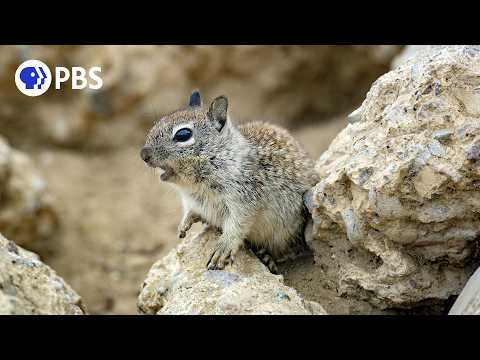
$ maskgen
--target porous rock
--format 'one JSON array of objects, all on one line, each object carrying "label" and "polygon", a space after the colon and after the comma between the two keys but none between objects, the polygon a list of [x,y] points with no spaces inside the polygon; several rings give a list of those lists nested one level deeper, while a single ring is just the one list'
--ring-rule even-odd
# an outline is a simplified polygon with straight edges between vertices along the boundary
[{"label": "porous rock", "polygon": [[339,292],[349,296],[360,296],[378,305],[386,307],[409,307],[428,302],[443,301],[459,293],[474,270],[480,225],[478,218],[480,211],[480,46],[436,46],[419,51],[373,83],[361,107],[354,114],[355,119],[339,134],[315,165],[322,179],[309,194],[308,204],[313,216],[315,241],[328,241],[339,236],[353,248],[365,249],[370,256],[364,262],[351,256],[343,256],[338,282]]},{"label": "porous rock", "polygon": [[31,314],[42,315],[79,315],[87,313],[78,294],[61,278],[49,267],[40,261],[37,255],[18,246],[12,241],[8,240],[0,234],[0,315],[27,315]]},{"label": "porous rock", "polygon": [[138,308],[141,313],[152,314],[222,314],[226,315],[243,314],[325,314],[324,309],[317,303],[305,300],[293,289],[284,284],[282,275],[274,275],[249,251],[240,251],[236,257],[233,265],[227,266],[225,270],[206,270],[206,263],[216,241],[215,232],[210,231],[197,234],[190,234],[174,249],[162,259],[153,265],[143,285],[138,300]]}]

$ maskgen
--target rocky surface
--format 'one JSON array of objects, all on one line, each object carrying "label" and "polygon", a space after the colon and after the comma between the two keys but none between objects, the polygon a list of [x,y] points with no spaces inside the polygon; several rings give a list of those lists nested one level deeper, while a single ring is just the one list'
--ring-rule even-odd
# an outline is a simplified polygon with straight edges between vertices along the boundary
[{"label": "rocky surface", "polygon": [[[231,113],[237,120],[264,120],[292,127],[306,121],[318,121],[351,109],[352,104],[358,104],[373,80],[387,70],[391,59],[400,50],[397,46],[21,46],[1,46],[0,51],[0,94],[4,100],[0,108],[0,126],[2,133],[15,143],[29,144],[45,142],[72,147],[91,144],[101,147],[122,146],[127,140],[130,144],[134,135],[140,140],[158,115],[182,106],[193,88],[200,88],[206,99],[226,93],[231,100]],[[50,90],[39,98],[29,98],[19,93],[14,84],[12,77],[19,63],[29,58],[40,59],[50,67],[80,65],[84,67],[102,66],[103,89],[96,91],[74,91],[66,84],[62,91]]]},{"label": "rocky surface", "polygon": [[391,69],[393,69],[402,64],[411,58],[417,56],[420,52],[425,51],[429,51],[436,47],[441,47],[441,45],[407,45],[398,55],[394,57],[391,63]]},{"label": "rocky surface", "polygon": [[0,235],[0,314],[4,315],[8,314],[25,315],[29,314],[46,315],[80,315],[86,313],[86,309],[82,304],[81,299],[52,269],[40,261],[37,255],[23,249]]},{"label": "rocky surface", "polygon": [[46,183],[34,165],[32,160],[24,153],[11,148],[5,140],[0,137],[0,232],[14,240],[17,244],[42,253],[49,252],[52,248],[59,222],[52,198],[46,187]]},{"label": "rocky surface", "polygon": [[349,119],[351,123],[340,133],[317,162],[316,169],[323,179],[306,195],[306,204],[311,210],[315,225],[313,247],[323,242],[330,244],[331,255],[338,263],[337,289],[340,294],[368,301],[380,307],[406,308],[444,301],[458,294],[476,267],[480,223],[477,218],[480,211],[480,92],[480,48],[476,46],[443,46],[421,51],[375,81],[361,107]]},{"label": "rocky surface", "polygon": [[154,265],[150,271],[143,285],[138,301],[138,305],[140,313],[155,314],[295,314],[299,315],[316,314],[325,314],[324,309],[317,303],[302,299],[295,290],[285,285],[281,275],[273,275],[268,270],[251,252],[241,251],[238,255],[234,264],[221,271],[215,270],[206,270],[207,257],[216,241],[215,232],[203,232],[199,234],[192,233],[165,257]]}]

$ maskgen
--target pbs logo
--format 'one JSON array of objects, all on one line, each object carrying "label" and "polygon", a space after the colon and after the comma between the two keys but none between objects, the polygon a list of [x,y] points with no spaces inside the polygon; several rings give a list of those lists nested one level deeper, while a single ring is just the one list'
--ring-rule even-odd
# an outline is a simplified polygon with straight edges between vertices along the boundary
[{"label": "pbs logo", "polygon": [[[20,92],[28,96],[38,96],[44,94],[49,88],[52,82],[52,75],[50,70],[46,64],[38,60],[27,60],[18,67],[15,74],[15,83]],[[99,89],[103,86],[103,81],[99,75],[101,71],[101,67],[91,67],[88,71],[82,67],[75,66],[70,69],[62,66],[55,66],[55,90],[61,90],[63,84],[70,80],[72,90],[79,90],[87,88],[94,90]]]},{"label": "pbs logo", "polygon": [[28,96],[39,96],[46,92],[50,86],[52,81],[52,76],[50,70],[46,64],[38,60],[27,60],[18,67],[15,74],[15,83],[20,92]]}]

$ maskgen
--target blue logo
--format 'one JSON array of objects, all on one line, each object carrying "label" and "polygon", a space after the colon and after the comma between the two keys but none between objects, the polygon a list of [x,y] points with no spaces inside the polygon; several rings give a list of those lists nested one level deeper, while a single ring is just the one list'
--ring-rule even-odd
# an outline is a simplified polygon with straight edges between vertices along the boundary
[{"label": "blue logo", "polygon": [[37,68],[40,70],[40,75],[35,67],[27,67],[23,68],[20,73],[20,77],[21,81],[25,84],[25,89],[41,89],[44,84],[47,77],[43,68],[41,66]]},{"label": "blue logo", "polygon": [[[47,75],[41,66],[38,67],[38,70],[37,69],[32,66],[29,66],[20,71],[20,79],[25,85],[25,89],[41,89],[45,82]],[[40,75],[37,71],[40,70]]]},{"label": "blue logo", "polygon": [[50,86],[52,81],[52,78],[50,70],[47,65],[40,61],[36,60],[27,60],[18,67],[15,76],[15,82],[19,90],[24,94],[28,96],[38,96],[46,92]]}]

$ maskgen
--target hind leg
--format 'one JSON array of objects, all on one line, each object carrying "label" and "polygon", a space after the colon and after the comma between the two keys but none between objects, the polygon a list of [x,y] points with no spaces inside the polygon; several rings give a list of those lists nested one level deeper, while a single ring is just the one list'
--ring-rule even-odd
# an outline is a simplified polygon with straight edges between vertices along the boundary
[{"label": "hind leg", "polygon": [[277,264],[281,264],[286,262],[293,261],[300,258],[309,257],[313,255],[313,252],[310,247],[306,244],[300,243],[296,244],[294,244],[291,248],[280,257],[276,259]]},{"label": "hind leg", "polygon": [[269,269],[271,273],[275,274],[279,274],[278,269],[276,264],[272,256],[268,253],[266,249],[264,248],[257,249],[256,247],[252,246],[251,247],[251,248],[254,253],[265,266]]}]

